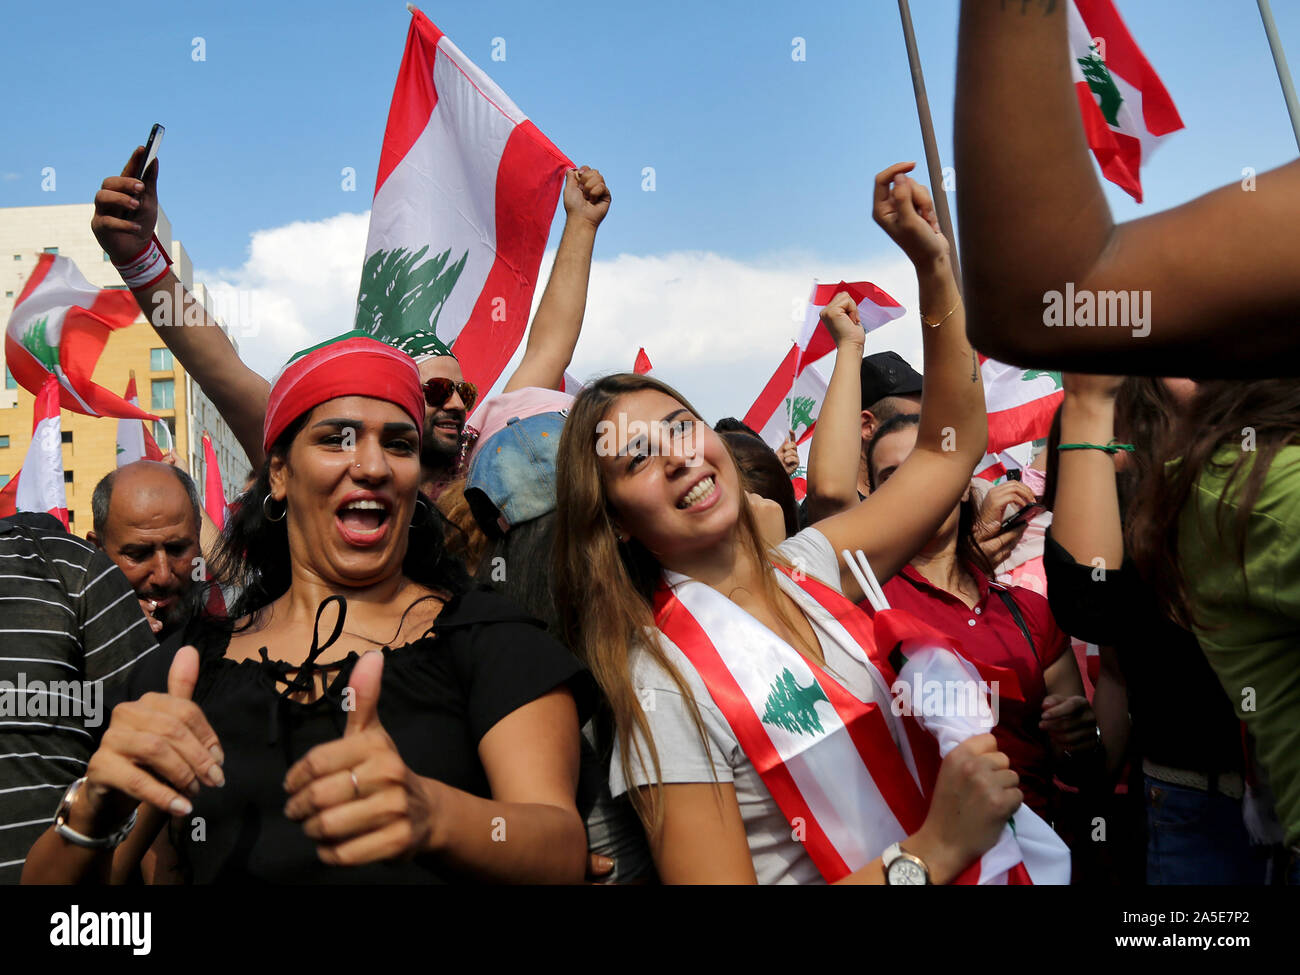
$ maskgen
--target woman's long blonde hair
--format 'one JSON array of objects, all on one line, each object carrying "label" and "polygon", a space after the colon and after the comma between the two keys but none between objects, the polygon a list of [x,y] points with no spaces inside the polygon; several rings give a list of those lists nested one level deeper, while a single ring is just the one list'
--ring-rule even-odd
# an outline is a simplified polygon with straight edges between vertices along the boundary
[{"label": "woman's long blonde hair", "polygon": [[[659,759],[645,712],[654,702],[642,702],[632,681],[631,662],[632,649],[639,647],[667,672],[685,700],[707,754],[711,750],[693,693],[664,650],[654,623],[653,597],[664,571],[653,555],[635,539],[620,545],[615,536],[612,511],[597,461],[598,426],[621,396],[644,390],[658,391],[674,399],[697,417],[701,416],[674,388],[648,376],[624,373],[607,376],[582,389],[571,408],[560,443],[557,465],[558,484],[554,579],[556,602],[569,646],[582,657],[607,697],[619,734],[619,758],[628,772],[630,800],[652,834],[662,827]],[[790,564],[764,545],[747,499],[741,494],[739,526],[742,547],[762,566],[773,560]],[[772,572],[763,571],[763,595],[792,633],[796,631],[784,608]],[[653,768],[650,789],[639,789],[631,784],[632,750],[641,769]],[[641,744],[648,743],[650,763],[646,763]]]}]

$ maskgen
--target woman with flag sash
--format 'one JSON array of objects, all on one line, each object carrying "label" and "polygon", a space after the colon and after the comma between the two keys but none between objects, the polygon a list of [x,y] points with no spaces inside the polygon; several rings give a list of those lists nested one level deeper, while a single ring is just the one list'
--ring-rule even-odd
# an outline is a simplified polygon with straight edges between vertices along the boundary
[{"label": "woman with flag sash", "polygon": [[[828,518],[770,550],[763,543],[731,453],[680,395],[656,379],[625,374],[606,377],[578,394],[560,446],[556,573],[557,600],[570,638],[608,695],[618,727],[618,744],[611,767],[611,790],[629,792],[646,825],[661,878],[667,882],[950,882],[993,847],[1022,798],[1017,777],[988,735],[977,735],[949,751],[926,798],[917,787],[915,755],[890,704],[888,662],[867,659],[871,622],[851,604],[864,594],[850,571],[841,572],[835,552],[861,549],[880,578],[889,578],[925,544],[962,494],[988,437],[978,363],[965,338],[960,298],[927,190],[906,176],[913,163],[892,165],[876,177],[873,217],[907,254],[919,273],[926,379],[918,447],[888,485],[853,510]],[[864,339],[851,298],[841,295],[834,318],[839,358],[861,359]]]}]

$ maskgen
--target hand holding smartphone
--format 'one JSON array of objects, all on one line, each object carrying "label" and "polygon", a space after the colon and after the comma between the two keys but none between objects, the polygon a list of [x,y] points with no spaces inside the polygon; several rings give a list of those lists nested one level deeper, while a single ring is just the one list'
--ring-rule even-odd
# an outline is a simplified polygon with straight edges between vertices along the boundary
[{"label": "hand holding smartphone", "polygon": [[165,130],[163,125],[155,123],[152,128],[145,146],[145,155],[143,163],[136,175],[137,179],[143,180],[145,175],[149,168],[157,158]]}]

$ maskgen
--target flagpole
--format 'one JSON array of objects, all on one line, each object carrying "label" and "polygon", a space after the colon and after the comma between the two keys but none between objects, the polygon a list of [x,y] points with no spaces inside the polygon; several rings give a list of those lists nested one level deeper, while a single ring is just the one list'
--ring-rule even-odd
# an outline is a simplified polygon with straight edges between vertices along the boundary
[{"label": "flagpole", "polygon": [[1257,0],[1258,5],[1265,32],[1267,36],[1286,103],[1298,148],[1300,148],[1300,102],[1297,98],[1294,86],[1283,49],[1272,14],[1269,0]]},{"label": "flagpole", "polygon": [[908,0],[899,0],[899,8],[919,119],[930,180],[930,189],[941,230],[949,242],[952,268],[959,290],[962,282],[956,242],[943,183],[943,173],[933,129],[927,93],[913,29]]}]

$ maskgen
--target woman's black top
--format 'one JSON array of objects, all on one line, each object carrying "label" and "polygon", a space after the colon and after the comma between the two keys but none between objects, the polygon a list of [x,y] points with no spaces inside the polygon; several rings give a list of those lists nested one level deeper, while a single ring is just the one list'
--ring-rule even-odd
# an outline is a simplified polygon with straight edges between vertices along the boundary
[{"label": "woman's black top", "polygon": [[1240,726],[1228,698],[1194,636],[1161,614],[1154,591],[1141,579],[1131,560],[1126,559],[1122,567],[1099,573],[1090,565],[1080,565],[1052,536],[1049,528],[1045,541],[1044,562],[1050,607],[1059,625],[1069,634],[1088,642],[1113,647],[1127,687],[1133,739],[1139,755],[1159,765],[1211,774],[1242,772],[1244,761]]},{"label": "woman's black top", "polygon": [[[224,656],[230,637],[210,628],[184,633],[183,642],[199,645],[202,662],[194,696],[219,739],[225,755],[223,788],[203,787],[190,818],[172,821],[171,838],[188,881],[199,884],[218,883],[434,883],[464,881],[430,857],[349,867],[326,865],[318,858],[314,842],[282,812],[288,797],[282,784],[288,769],[314,746],[341,738],[346,722],[342,695],[359,654],[355,651],[333,665],[316,665],[313,659],[337,640],[342,627],[318,645],[296,679],[287,679],[287,667],[261,651],[262,659],[231,660]],[[479,587],[449,600],[425,636],[398,648],[385,648],[378,718],[412,772],[487,799],[492,795],[476,750],[480,740],[503,717],[563,684],[575,694],[581,724],[591,714],[595,688],[582,664],[509,599]],[[181,640],[152,657],[133,694],[165,689],[167,671]],[[309,687],[313,668],[332,671],[325,694],[309,704],[288,699],[295,688]]]}]

